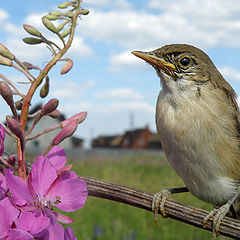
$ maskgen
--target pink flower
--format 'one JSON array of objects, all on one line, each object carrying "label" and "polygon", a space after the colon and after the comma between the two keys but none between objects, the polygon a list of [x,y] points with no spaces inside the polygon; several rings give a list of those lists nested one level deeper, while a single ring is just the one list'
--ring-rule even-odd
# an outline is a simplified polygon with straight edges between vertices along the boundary
[{"label": "pink flower", "polygon": [[11,230],[12,223],[17,219],[19,212],[11,203],[8,197],[7,196],[7,192],[8,190],[5,177],[1,172],[0,175],[0,219],[0,238],[2,238],[8,236],[8,235]]},{"label": "pink flower", "polygon": [[4,150],[4,146],[5,132],[4,128],[0,125],[0,156],[3,154]]},{"label": "pink flower", "polygon": [[12,224],[17,218],[19,214],[19,210],[14,207],[11,203],[9,199],[7,197],[0,201],[0,216],[1,214],[0,223],[0,239],[4,238],[5,237],[10,233]]},{"label": "pink flower", "polygon": [[85,182],[77,177],[77,175],[73,172],[68,172],[68,167],[64,166],[66,159],[64,151],[61,147],[55,146],[49,152],[46,157],[38,156],[32,166],[32,170],[29,174],[27,183],[21,178],[13,175],[11,171],[7,169],[5,171],[6,181],[9,189],[12,194],[14,203],[21,211],[20,215],[15,222],[17,228],[30,233],[37,237],[42,231],[48,232],[47,236],[53,236],[55,237],[45,239],[64,239],[64,231],[56,221],[67,224],[73,222],[74,220],[57,212],[53,211],[53,206],[67,212],[74,211],[82,207],[85,203],[87,195],[87,187]]},{"label": "pink flower", "polygon": [[29,233],[20,229],[13,229],[9,235],[7,239],[8,240],[24,240],[22,239],[27,240],[34,240],[35,238]]},{"label": "pink flower", "polygon": [[68,226],[65,230],[64,235],[64,240],[77,240],[77,238],[75,238],[73,229],[69,227]]}]

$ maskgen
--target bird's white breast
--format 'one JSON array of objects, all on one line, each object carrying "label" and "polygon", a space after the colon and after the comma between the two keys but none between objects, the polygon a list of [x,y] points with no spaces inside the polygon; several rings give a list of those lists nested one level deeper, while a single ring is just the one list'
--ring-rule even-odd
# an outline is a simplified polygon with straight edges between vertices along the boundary
[{"label": "bird's white breast", "polygon": [[183,180],[190,192],[199,198],[210,203],[217,205],[222,205],[236,193],[237,189],[236,183],[225,174],[224,170],[219,163],[219,155],[215,145],[215,135],[219,129],[215,129],[214,122],[209,118],[208,113],[204,112],[204,108],[195,92],[191,90],[182,94],[179,92],[165,91],[161,91],[158,98],[158,102],[156,112],[156,121],[158,133],[160,137],[164,151],[168,159],[175,170]]}]

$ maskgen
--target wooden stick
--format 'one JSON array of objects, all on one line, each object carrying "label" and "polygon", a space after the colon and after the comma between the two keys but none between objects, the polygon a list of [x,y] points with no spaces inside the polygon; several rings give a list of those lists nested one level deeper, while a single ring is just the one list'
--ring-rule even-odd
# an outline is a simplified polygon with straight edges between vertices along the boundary
[{"label": "wooden stick", "polygon": [[[87,183],[89,196],[93,196],[107,199],[119,202],[130,205],[150,211],[152,211],[152,202],[153,194],[139,190],[134,188],[123,186],[118,184],[92,178],[84,176],[79,177]],[[168,199],[165,205],[165,212],[168,217],[181,221],[199,228],[202,228],[203,219],[209,212],[205,210],[190,206],[176,201],[172,199]],[[238,220],[227,217],[225,217],[220,225],[220,229],[219,234],[236,239],[240,239],[240,221]],[[212,222],[210,219],[207,223],[205,230],[212,231]]]}]

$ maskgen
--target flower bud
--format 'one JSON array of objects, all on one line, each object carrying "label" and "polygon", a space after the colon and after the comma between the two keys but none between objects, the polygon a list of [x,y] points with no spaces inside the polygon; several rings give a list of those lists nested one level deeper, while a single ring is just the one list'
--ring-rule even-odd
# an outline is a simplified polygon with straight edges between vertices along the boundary
[{"label": "flower bud", "polygon": [[6,118],[8,128],[12,131],[11,132],[15,134],[18,138],[23,139],[23,132],[22,130],[19,122],[13,118],[11,116],[7,115]]},{"label": "flower bud", "polygon": [[48,75],[45,79],[45,82],[40,91],[40,97],[43,98],[44,98],[48,95],[49,91],[49,79]]},{"label": "flower bud", "polygon": [[14,60],[15,58],[15,57],[4,45],[0,43],[0,55],[5,57],[11,60]]},{"label": "flower bud", "polygon": [[2,97],[10,107],[14,106],[13,96],[12,91],[8,85],[8,84],[2,81],[0,81],[0,93]]},{"label": "flower bud", "polygon": [[16,102],[15,105],[15,106],[17,110],[21,110],[23,105],[23,100],[20,100]]},{"label": "flower bud", "polygon": [[25,37],[27,38],[23,38],[23,41],[27,44],[33,45],[43,43],[43,40],[37,38],[29,37]]},{"label": "flower bud", "polygon": [[33,65],[31,63],[27,62],[23,62],[24,66],[29,70],[33,69]]},{"label": "flower bud", "polygon": [[24,24],[23,26],[24,30],[28,32],[29,34],[37,37],[41,37],[42,35],[37,29],[30,25]]},{"label": "flower bud", "polygon": [[15,166],[15,165],[17,158],[16,154],[11,154],[13,155],[10,155],[7,161],[10,165]]},{"label": "flower bud", "polygon": [[71,3],[69,2],[65,2],[61,4],[57,7],[61,9],[67,8],[70,4],[71,6]]},{"label": "flower bud", "polygon": [[85,120],[87,116],[87,112],[81,112],[79,113],[78,113],[69,118],[65,120],[60,123],[61,124],[61,128],[64,128],[69,122],[73,120],[77,120],[78,121],[78,125],[79,124]]},{"label": "flower bud", "polygon": [[53,15],[60,16],[62,15],[62,13],[53,11],[49,13],[49,15]]},{"label": "flower bud", "polygon": [[88,15],[89,14],[89,10],[87,9],[83,9],[83,11],[82,9],[80,13],[83,15]]},{"label": "flower bud", "polygon": [[67,11],[66,14],[67,17],[72,18],[73,16],[73,12],[71,11]]},{"label": "flower bud", "polygon": [[64,38],[68,35],[70,34],[71,30],[71,28],[69,28],[65,30],[62,34],[62,38]]},{"label": "flower bud", "polygon": [[52,117],[53,118],[59,118],[61,114],[59,110],[55,109],[55,110],[48,114],[48,116]]},{"label": "flower bud", "polygon": [[47,18],[49,20],[57,20],[59,18],[55,15],[49,15],[51,14],[45,16],[45,18]]},{"label": "flower bud", "polygon": [[0,65],[10,66],[10,68],[13,64],[11,60],[7,58],[0,55]]},{"label": "flower bud", "polygon": [[42,22],[46,28],[54,33],[57,33],[58,32],[57,29],[53,23],[45,17],[43,17],[42,20]]},{"label": "flower bud", "polygon": [[73,134],[76,130],[78,126],[78,120],[74,119],[76,120],[73,120],[69,122],[68,123],[57,135],[53,140],[52,143],[53,145],[57,145],[62,142],[62,141],[68,137],[72,136]]},{"label": "flower bud", "polygon": [[50,100],[44,105],[44,106],[41,110],[41,115],[47,115],[52,112],[58,107],[59,101],[58,99],[54,98]]},{"label": "flower bud", "polygon": [[59,32],[64,28],[65,24],[60,24],[57,28],[58,33]]},{"label": "flower bud", "polygon": [[65,63],[61,69],[61,73],[60,71],[61,75],[65,74],[71,70],[73,66],[73,61],[70,59],[68,59],[66,63]]}]

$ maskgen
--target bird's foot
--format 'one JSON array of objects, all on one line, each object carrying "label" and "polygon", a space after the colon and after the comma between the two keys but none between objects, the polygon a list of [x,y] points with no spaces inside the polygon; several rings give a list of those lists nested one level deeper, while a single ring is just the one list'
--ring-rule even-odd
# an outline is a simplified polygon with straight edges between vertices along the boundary
[{"label": "bird's foot", "polygon": [[171,195],[171,191],[169,189],[165,189],[155,194],[153,198],[152,205],[152,210],[154,214],[154,217],[156,225],[158,226],[158,210],[159,208],[163,217],[167,217],[166,212],[165,214],[164,207],[165,203],[167,200]]},{"label": "bird's foot", "polygon": [[222,221],[225,216],[228,212],[230,208],[231,204],[230,205],[228,201],[227,203],[223,205],[219,208],[216,208],[209,213],[204,219],[203,222],[203,228],[205,228],[208,220],[212,217],[213,221],[212,228],[212,240],[215,240],[219,234],[219,228]]}]

